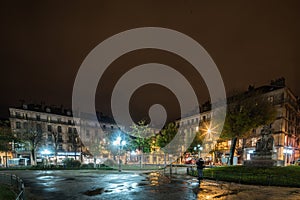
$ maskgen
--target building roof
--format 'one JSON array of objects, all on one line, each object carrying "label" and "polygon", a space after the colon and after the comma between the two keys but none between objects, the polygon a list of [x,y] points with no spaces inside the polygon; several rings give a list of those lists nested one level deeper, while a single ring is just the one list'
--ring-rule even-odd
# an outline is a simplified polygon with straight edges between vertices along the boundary
[{"label": "building roof", "polygon": [[[22,110],[26,110],[31,111],[45,113],[54,114],[69,117],[73,117],[73,113],[71,109],[67,109],[62,106],[59,107],[55,106],[50,106],[42,104],[24,104],[21,106],[17,107],[13,107],[13,108]],[[111,117],[107,116],[100,112],[96,112],[96,115],[99,121],[105,123],[115,123],[114,121]],[[80,116],[83,119],[88,119],[86,120],[92,119],[92,115],[88,113],[81,113]]]}]

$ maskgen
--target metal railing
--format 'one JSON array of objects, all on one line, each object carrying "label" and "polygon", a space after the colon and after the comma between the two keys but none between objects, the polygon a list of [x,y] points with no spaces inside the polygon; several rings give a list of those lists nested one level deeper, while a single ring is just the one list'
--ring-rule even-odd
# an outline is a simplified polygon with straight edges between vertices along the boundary
[{"label": "metal railing", "polygon": [[6,184],[11,186],[18,191],[18,193],[16,199],[17,200],[25,200],[25,189],[23,180],[18,177],[18,176],[11,174],[0,173],[0,183]]}]

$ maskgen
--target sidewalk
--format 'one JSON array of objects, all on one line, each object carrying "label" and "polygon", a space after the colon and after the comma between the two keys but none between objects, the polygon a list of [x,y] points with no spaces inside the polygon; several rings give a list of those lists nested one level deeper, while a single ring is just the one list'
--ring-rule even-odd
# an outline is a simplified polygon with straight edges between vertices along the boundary
[{"label": "sidewalk", "polygon": [[194,193],[196,193],[199,200],[206,199],[230,200],[277,200],[300,200],[300,188],[279,187],[271,186],[267,186],[245,185],[241,184],[224,182],[220,181],[204,180],[201,184],[200,188],[198,187],[193,189]]}]

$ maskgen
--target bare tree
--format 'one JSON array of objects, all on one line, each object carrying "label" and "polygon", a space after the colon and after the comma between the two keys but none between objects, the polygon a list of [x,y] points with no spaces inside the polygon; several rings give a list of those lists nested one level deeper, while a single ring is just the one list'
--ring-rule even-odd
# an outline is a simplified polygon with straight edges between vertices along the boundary
[{"label": "bare tree", "polygon": [[52,130],[51,133],[53,138],[52,140],[54,153],[55,159],[55,165],[57,165],[57,155],[59,143],[59,133],[56,131]]},{"label": "bare tree", "polygon": [[78,149],[81,147],[81,141],[80,139],[76,128],[73,128],[72,131],[69,131],[69,142],[73,143],[72,144],[72,149],[74,152],[74,157],[76,161]]},{"label": "bare tree", "polygon": [[24,129],[24,131],[20,133],[18,133],[18,137],[23,141],[28,144],[30,151],[31,161],[31,165],[36,165],[36,151],[37,149],[41,144],[43,140],[42,128],[42,124],[29,123]]}]

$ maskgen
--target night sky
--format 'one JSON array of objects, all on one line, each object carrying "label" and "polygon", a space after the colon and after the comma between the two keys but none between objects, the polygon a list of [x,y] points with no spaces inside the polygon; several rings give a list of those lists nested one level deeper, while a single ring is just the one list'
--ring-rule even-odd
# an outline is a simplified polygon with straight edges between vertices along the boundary
[{"label": "night sky", "polygon": [[[218,67],[224,80],[227,94],[235,90],[246,90],[249,84],[260,86],[268,83],[273,79],[285,77],[287,85],[293,90],[296,95],[300,95],[300,81],[299,77],[300,55],[300,1],[259,1],[243,3],[236,1],[228,1],[220,3],[203,2],[185,0],[173,1],[155,1],[115,1],[68,1],[64,2],[56,1],[23,1],[1,2],[0,7],[1,39],[1,80],[0,117],[8,117],[8,106],[19,106],[21,98],[27,103],[39,103],[43,101],[50,105],[63,105],[71,109],[72,87],[78,70],[83,60],[94,47],[107,38],[122,31],[134,28],[152,26],[170,28],[181,32],[191,37],[200,43],[208,52]],[[106,72],[98,87],[96,99],[97,109],[110,115],[110,97],[114,84],[125,72],[137,65],[150,62],[159,62],[173,67],[186,76],[193,86],[201,103],[208,99],[208,93],[201,77],[194,75],[192,67],[183,59],[173,54],[158,50],[139,50],[124,55],[115,61]],[[169,120],[179,117],[178,104],[173,95],[168,89],[155,85],[148,85],[135,92],[130,105],[133,117],[137,119],[142,118],[147,114],[147,108],[154,103],[160,103],[166,106]]]}]

